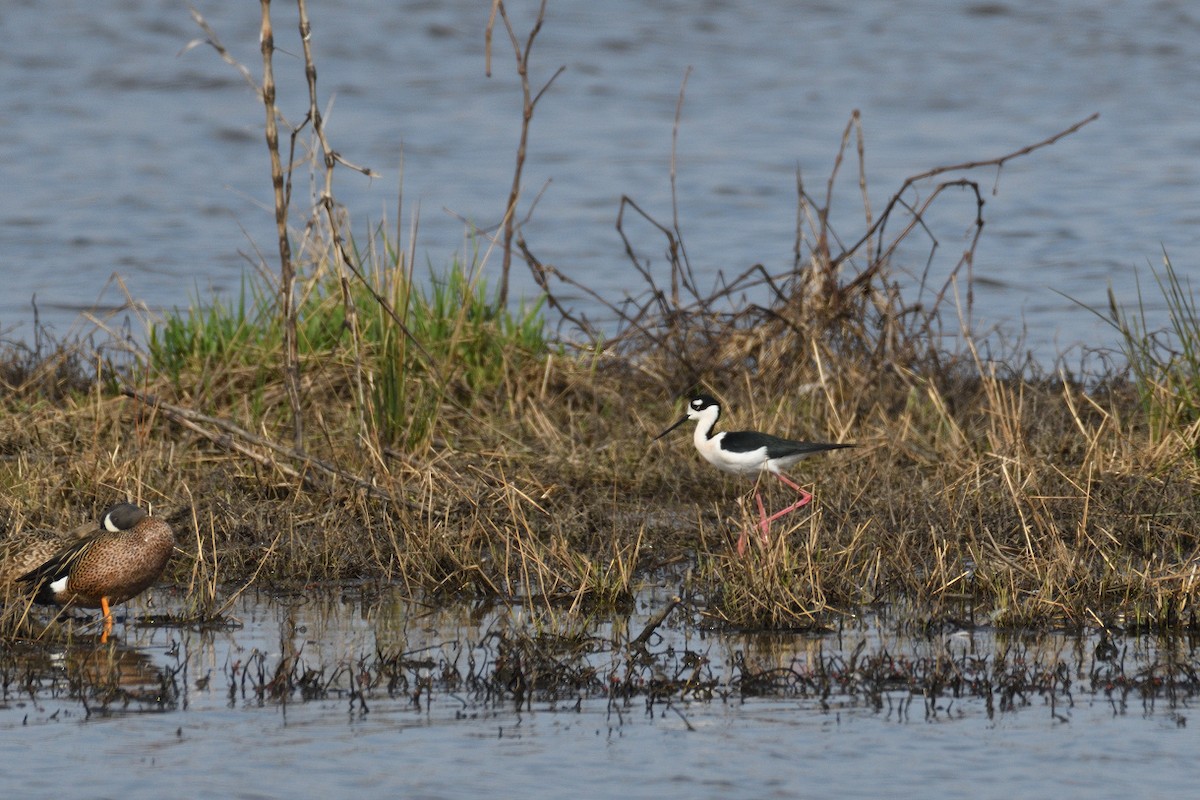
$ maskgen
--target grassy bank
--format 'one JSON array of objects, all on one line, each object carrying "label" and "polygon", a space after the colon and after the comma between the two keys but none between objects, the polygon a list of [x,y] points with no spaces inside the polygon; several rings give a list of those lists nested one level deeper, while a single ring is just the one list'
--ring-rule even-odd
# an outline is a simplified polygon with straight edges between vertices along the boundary
[{"label": "grassy bank", "polygon": [[[121,497],[149,506],[176,525],[180,551],[165,579],[186,587],[197,620],[217,617],[246,585],[292,589],[316,582],[387,581],[420,596],[480,597],[599,612],[630,602],[641,580],[666,575],[717,625],[753,628],[810,627],[837,614],[900,600],[928,618],[1000,624],[1193,626],[1200,504],[1197,498],[1197,313],[1190,291],[1169,266],[1159,277],[1174,320],[1173,331],[1155,335],[1135,307],[1101,311],[1121,334],[1124,360],[1100,379],[1045,372],[1017,357],[981,358],[982,342],[946,345],[969,310],[951,304],[983,227],[981,191],[967,175],[1052,144],[1079,125],[1053,138],[992,160],[925,171],[904,184],[879,214],[865,207],[862,231],[852,236],[830,230],[828,204],[800,190],[795,254],[789,269],[750,268],[711,294],[698,291],[678,224],[660,224],[626,197],[617,215],[637,299],[610,306],[619,325],[601,333],[576,316],[550,279],[569,280],[539,259],[516,225],[524,136],[504,225],[504,261],[478,254],[426,275],[414,269],[413,247],[373,229],[357,241],[331,193],[298,213],[283,190],[301,164],[280,164],[277,132],[272,145],[281,264],[250,275],[235,302],[202,298],[151,323],[144,345],[7,345],[0,356],[0,532],[75,525]],[[730,546],[755,519],[752,483],[722,476],[702,462],[683,433],[652,445],[651,438],[679,415],[682,396],[700,387],[723,400],[728,428],[754,427],[797,438],[855,442],[859,447],[803,462],[792,475],[815,488],[813,505],[776,523],[770,543],[738,558]],[[974,193],[978,208],[968,249],[939,290],[917,298],[893,256],[922,229],[925,211],[948,189]],[[544,293],[528,306],[505,302],[511,259],[523,259]],[[325,154],[324,187],[338,164],[313,114],[311,152]],[[664,242],[669,260],[656,278],[638,251]],[[847,127],[830,186],[857,131],[863,195],[862,137],[855,116]],[[626,232],[631,219],[648,222],[658,238],[647,245]],[[761,483],[771,506],[790,501],[772,479]],[[270,134],[279,117],[264,83]],[[304,50],[315,110],[316,71]],[[534,114],[527,85],[523,135]]]}]

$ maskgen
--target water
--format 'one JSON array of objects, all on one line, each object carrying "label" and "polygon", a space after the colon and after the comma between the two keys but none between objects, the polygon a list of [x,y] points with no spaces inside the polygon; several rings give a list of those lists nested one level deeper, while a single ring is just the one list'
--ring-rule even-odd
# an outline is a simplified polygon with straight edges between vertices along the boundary
[{"label": "water", "polygon": [[[87,715],[79,702],[42,690],[34,699],[11,687],[0,713],[0,747],[6,795],[63,795],[62,786],[88,786],[87,796],[160,797],[165,785],[186,785],[195,797],[339,796],[350,793],[428,798],[561,797],[564,791],[583,791],[588,797],[696,797],[897,796],[1002,798],[1047,795],[1049,787],[1072,796],[1186,796],[1195,785],[1198,736],[1189,714],[1195,689],[1143,703],[1134,689],[1122,704],[1091,684],[1090,673],[1119,664],[1128,679],[1144,678],[1150,664],[1196,663],[1188,645],[1137,637],[1115,638],[1116,658],[1099,662],[1096,636],[1002,634],[984,630],[911,637],[892,632],[884,620],[851,621],[840,634],[759,636],[703,634],[691,617],[679,609],[649,642],[661,675],[689,651],[708,660],[701,673],[715,681],[714,698],[669,696],[649,705],[644,693],[611,704],[600,693],[567,691],[556,701],[539,696],[518,708],[510,695],[485,697],[468,679],[449,689],[439,677],[447,669],[487,676],[496,668],[497,634],[530,624],[529,611],[423,607],[386,594],[366,600],[350,590],[343,597],[313,593],[307,600],[245,595],[233,609],[243,628],[205,633],[169,628],[116,627],[123,672],[130,686],[156,669],[175,670],[182,693],[173,709],[137,712],[136,705]],[[944,691],[927,701],[919,690],[892,683],[877,710],[859,688],[867,659],[885,653],[918,664],[951,657],[966,668],[965,653],[994,661],[1002,651],[1012,664],[1071,678],[1053,692],[1026,691],[1007,709],[996,690],[992,714],[982,698]],[[540,618],[548,633],[593,635],[590,661],[604,682],[630,668],[622,645],[666,599],[649,589],[630,620],[585,622],[566,613]],[[742,697],[738,677],[778,669],[809,676],[821,662],[840,668],[830,696],[782,691]],[[317,699],[258,697],[252,686],[270,678],[285,653],[332,690]],[[398,670],[431,681],[414,704],[415,684],[367,689],[366,708],[348,694],[356,675],[373,671],[379,653],[426,663]],[[860,673],[845,668],[861,643]],[[148,613],[134,602],[134,619]]]},{"label": "water", "polygon": [[[1187,276],[1200,232],[1200,9],[1189,3],[996,2],[705,3],[554,1],[533,53],[534,88],[566,66],[537,109],[525,174],[526,200],[551,181],[524,232],[535,254],[613,301],[644,289],[625,257],[614,223],[621,193],[629,194],[661,221],[671,220],[668,173],[675,102],[686,70],[691,67],[679,139],[678,188],[680,223],[702,287],[759,262],[776,271],[791,265],[796,167],[819,197],[851,109],[863,111],[871,205],[877,213],[905,177],[934,166],[1001,155],[1045,138],[1096,111],[1102,117],[1076,135],[1003,168],[972,173],[985,192],[987,225],[974,268],[977,327],[1001,324],[1047,358],[1079,342],[1113,344],[1114,333],[1058,292],[1102,308],[1110,284],[1123,302],[1134,303],[1139,270],[1155,326],[1163,313],[1146,266],[1160,263],[1164,246]],[[205,46],[184,50],[200,33],[180,2],[122,2],[98,14],[90,2],[60,2],[53,16],[30,0],[0,9],[0,184],[0,267],[6,290],[0,300],[0,330],[6,338],[30,338],[35,294],[41,320],[65,334],[82,310],[120,308],[129,296],[153,310],[185,305],[197,294],[237,295],[246,266],[275,249],[261,106],[239,75]],[[500,220],[511,177],[520,111],[510,46],[497,36],[491,79],[484,75],[483,35],[488,5],[475,2],[337,0],[313,5],[314,46],[331,139],[338,152],[381,175],[373,180],[339,170],[334,190],[352,213],[359,236],[381,218],[395,228],[403,151],[403,227],[420,207],[419,257],[438,268],[469,248],[461,218],[488,226]],[[258,8],[229,0],[196,3],[235,57],[259,73]],[[291,7],[275,3],[281,108],[296,122],[307,109]],[[929,281],[938,289],[970,236],[971,197],[954,192],[934,217],[939,246]],[[851,158],[835,197],[833,219],[847,240],[862,231],[862,212]],[[662,240],[644,225],[630,229],[638,248],[662,275]],[[921,274],[929,244],[913,242],[897,267]],[[589,298],[559,287],[574,307],[601,321],[612,316]],[[523,37],[531,21],[531,2],[513,2],[513,18]],[[517,291],[533,292],[525,269],[516,265]],[[308,192],[302,168],[297,199]]]}]

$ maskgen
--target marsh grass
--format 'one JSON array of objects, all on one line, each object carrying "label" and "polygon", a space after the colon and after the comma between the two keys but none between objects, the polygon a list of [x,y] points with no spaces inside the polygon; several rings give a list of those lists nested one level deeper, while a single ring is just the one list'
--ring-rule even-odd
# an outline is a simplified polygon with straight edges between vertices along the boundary
[{"label": "marsh grass", "polygon": [[1151,329],[1139,281],[1136,307],[1127,308],[1120,304],[1110,288],[1108,313],[1095,312],[1119,333],[1122,351],[1133,377],[1133,382],[1150,425],[1151,436],[1158,442],[1173,435],[1181,435],[1196,444],[1200,414],[1200,310],[1191,284],[1177,273],[1168,255],[1164,253],[1162,272],[1151,269],[1159,296],[1167,312],[1168,326],[1164,331]]},{"label": "marsh grass", "polygon": [[[707,384],[729,407],[723,428],[760,427],[793,436],[855,442],[859,447],[802,462],[791,474],[814,492],[814,504],[774,524],[769,542],[738,559],[731,544],[754,523],[753,482],[721,475],[700,460],[686,435],[649,442],[679,411],[661,387],[672,367],[649,339],[642,353],[568,352],[554,344],[506,339],[494,316],[483,316],[502,352],[502,369],[452,367],[454,344],[429,341],[427,351],[446,354],[446,383],[437,383],[427,362],[415,363],[409,378],[437,397],[433,426],[417,445],[394,444],[380,430],[366,447],[350,382],[355,360],[347,339],[326,338],[322,351],[302,349],[311,440],[304,455],[242,439],[261,459],[229,447],[236,436],[181,428],[155,407],[94,387],[47,403],[31,389],[0,416],[0,478],[7,488],[7,529],[53,523],[57,509],[78,518],[122,495],[160,507],[179,533],[179,551],[167,579],[187,589],[189,620],[219,620],[229,600],[250,586],[298,587],[322,582],[375,580],[399,583],[414,596],[498,599],[554,614],[622,608],[663,564],[694,566],[683,595],[699,599],[711,624],[746,630],[824,628],[860,608],[901,601],[935,619],[970,608],[974,624],[1192,627],[1200,550],[1196,462],[1184,434],[1151,436],[1148,413],[1133,385],[1116,379],[1091,387],[1060,377],[1023,376],[971,357],[932,369],[912,364],[884,379],[858,361],[840,361],[836,372],[808,361],[790,380],[798,389],[768,401],[743,378]],[[286,405],[268,354],[225,370],[205,355],[181,364],[180,377],[148,365],[135,379],[144,389],[258,432],[261,439],[286,438]],[[317,458],[365,481],[309,485],[296,478]],[[766,478],[761,485],[770,507],[789,501],[787,489]],[[366,332],[356,348],[373,380],[373,342]],[[309,314],[341,306],[311,299],[300,305],[301,331]]]}]

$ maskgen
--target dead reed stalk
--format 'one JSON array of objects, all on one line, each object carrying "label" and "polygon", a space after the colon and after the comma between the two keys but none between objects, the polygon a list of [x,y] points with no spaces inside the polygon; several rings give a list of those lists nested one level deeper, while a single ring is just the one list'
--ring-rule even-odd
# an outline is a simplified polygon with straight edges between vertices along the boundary
[{"label": "dead reed stalk", "polygon": [[301,452],[304,448],[304,434],[301,404],[299,363],[295,311],[295,267],[292,260],[290,240],[288,231],[289,199],[285,193],[284,178],[279,148],[275,86],[273,68],[274,39],[270,15],[270,0],[260,0],[262,17],[260,37],[260,45],[263,62],[263,77],[261,96],[266,112],[265,133],[271,168],[280,270],[280,307],[284,325],[284,381],[291,410],[294,448]]}]

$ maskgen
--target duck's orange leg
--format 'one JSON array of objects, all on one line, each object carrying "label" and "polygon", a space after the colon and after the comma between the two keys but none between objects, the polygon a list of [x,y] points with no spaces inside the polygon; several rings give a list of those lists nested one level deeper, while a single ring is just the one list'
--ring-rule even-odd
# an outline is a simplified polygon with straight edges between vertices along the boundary
[{"label": "duck's orange leg", "polygon": [[106,643],[109,634],[113,626],[113,621],[107,597],[102,596],[100,601],[104,620],[104,625],[101,640],[102,644]]}]

